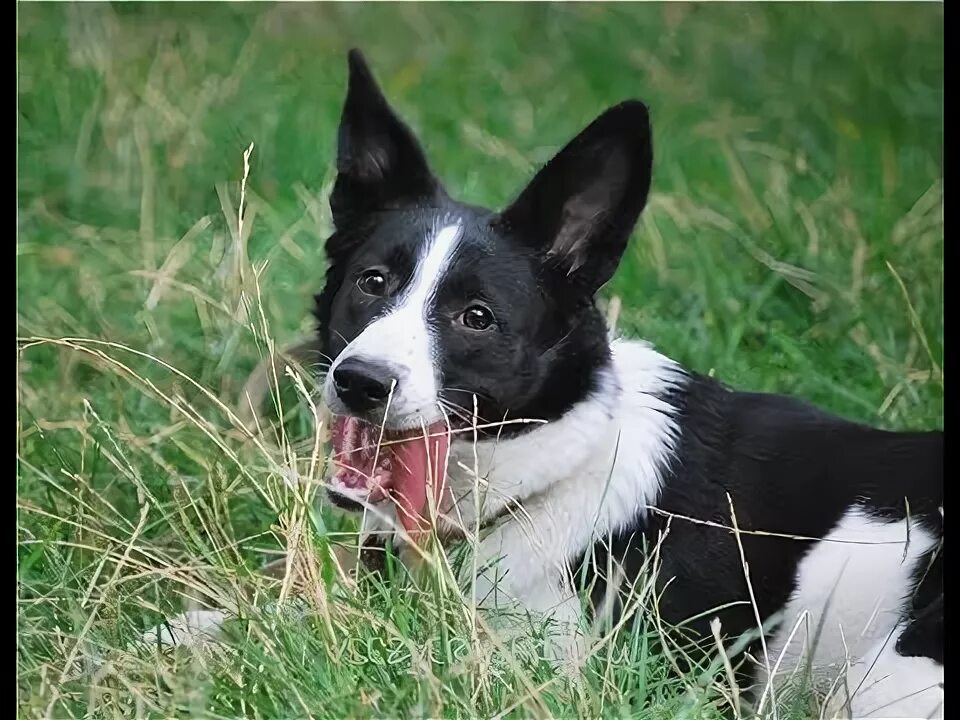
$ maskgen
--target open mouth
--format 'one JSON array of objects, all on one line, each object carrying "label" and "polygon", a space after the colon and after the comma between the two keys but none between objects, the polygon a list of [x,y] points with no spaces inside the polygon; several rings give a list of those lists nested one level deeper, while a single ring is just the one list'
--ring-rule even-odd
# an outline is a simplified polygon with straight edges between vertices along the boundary
[{"label": "open mouth", "polygon": [[335,419],[332,429],[333,459],[335,470],[330,482],[335,492],[345,488],[349,494],[373,504],[388,498],[396,504],[398,520],[415,541],[425,536],[430,526],[430,499],[438,509],[443,493],[451,431],[445,422],[439,422],[422,429],[401,432],[387,430],[356,417],[340,416]]}]

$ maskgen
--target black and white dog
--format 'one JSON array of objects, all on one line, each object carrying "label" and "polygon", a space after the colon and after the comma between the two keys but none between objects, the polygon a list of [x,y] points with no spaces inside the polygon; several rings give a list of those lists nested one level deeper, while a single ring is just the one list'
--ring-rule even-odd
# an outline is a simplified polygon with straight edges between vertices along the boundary
[{"label": "black and white dog", "polygon": [[328,272],[316,305],[321,348],[331,362],[322,393],[332,414],[335,468],[329,481],[330,497],[343,508],[366,507],[363,534],[372,542],[386,531],[395,547],[413,547],[433,526],[439,538],[477,537],[478,573],[469,584],[487,605],[512,606],[577,627],[601,605],[618,610],[617,595],[634,584],[656,547],[658,607],[661,619],[709,639],[714,617],[730,639],[780,617],[750,649],[766,671],[795,664],[814,644],[814,668],[836,668],[849,661],[848,684],[855,716],[927,716],[941,707],[943,691],[942,580],[942,432],[888,432],[850,422],[788,397],[735,391],[679,366],[642,341],[611,341],[594,297],[619,264],[651,186],[652,148],[649,116],[642,102],[627,101],[608,109],[559,152],[505,210],[497,212],[455,201],[436,178],[411,130],[393,113],[359,52],[349,53],[349,83],[338,136],[337,177],[330,201],[336,232],[327,240]]}]

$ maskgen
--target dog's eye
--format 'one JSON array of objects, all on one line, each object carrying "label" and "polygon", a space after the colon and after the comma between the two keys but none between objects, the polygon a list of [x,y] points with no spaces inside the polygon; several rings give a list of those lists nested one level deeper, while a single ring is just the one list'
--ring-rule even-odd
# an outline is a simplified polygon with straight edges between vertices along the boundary
[{"label": "dog's eye", "polygon": [[481,305],[473,305],[466,309],[461,316],[461,322],[467,327],[473,330],[479,331],[486,330],[494,324],[495,319],[491,311],[487,308]]},{"label": "dog's eye", "polygon": [[371,296],[382,296],[386,293],[387,283],[385,276],[380,270],[371,269],[364,272],[357,280],[357,287],[364,293]]}]

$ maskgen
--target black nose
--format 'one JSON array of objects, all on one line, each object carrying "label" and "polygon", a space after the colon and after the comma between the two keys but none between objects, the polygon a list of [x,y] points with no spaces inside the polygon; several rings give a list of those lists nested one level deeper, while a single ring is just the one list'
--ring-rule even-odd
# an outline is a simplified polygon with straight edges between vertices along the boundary
[{"label": "black nose", "polygon": [[383,366],[358,358],[348,358],[343,360],[333,372],[334,387],[339,397],[349,410],[359,413],[370,411],[385,403],[390,393],[393,382],[390,371]]}]

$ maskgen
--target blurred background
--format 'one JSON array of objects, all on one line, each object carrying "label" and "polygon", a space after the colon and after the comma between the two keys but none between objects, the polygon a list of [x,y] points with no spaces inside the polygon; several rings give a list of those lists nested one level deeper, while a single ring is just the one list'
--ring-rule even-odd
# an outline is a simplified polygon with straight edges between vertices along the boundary
[{"label": "blurred background", "polygon": [[[793,393],[846,416],[893,428],[943,425],[943,5],[922,3],[790,4],[377,4],[38,4],[18,4],[18,294],[20,678],[22,707],[72,715],[107,702],[69,669],[92,652],[119,647],[130,634],[192,597],[240,591],[239,567],[293,541],[317,547],[344,522],[292,500],[284,472],[301,471],[313,436],[308,412],[264,431],[254,448],[220,404],[233,404],[251,369],[272,350],[311,332],[311,296],[321,288],[335,133],[344,94],[347,48],[361,47],[389,98],[418,134],[451,193],[477,204],[502,207],[545,160],[606,107],[628,97],[642,98],[651,109],[656,144],[653,192],[623,265],[603,294],[620,296],[620,332],[644,337],[689,367],[742,388]],[[181,708],[193,700],[172,669],[162,694],[135,683],[142,707]],[[211,692],[201,700],[226,715],[243,712],[236,694]],[[98,548],[121,554],[136,538],[139,565],[101,563]],[[355,685],[341,678],[342,712],[359,707]],[[245,150],[251,146],[243,218],[239,219]],[[324,681],[281,675],[288,686],[325,687]],[[283,651],[275,649],[271,666],[288,668]]]}]

